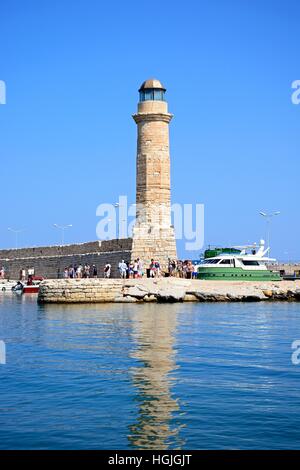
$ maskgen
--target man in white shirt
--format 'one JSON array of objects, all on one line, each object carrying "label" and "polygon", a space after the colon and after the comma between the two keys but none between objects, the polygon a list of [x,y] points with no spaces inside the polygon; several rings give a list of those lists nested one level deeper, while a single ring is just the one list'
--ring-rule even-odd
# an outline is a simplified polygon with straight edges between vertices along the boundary
[{"label": "man in white shirt", "polygon": [[28,276],[34,276],[34,273],[35,271],[33,267],[31,268],[29,268],[28,271]]},{"label": "man in white shirt", "polygon": [[123,259],[119,264],[119,267],[120,277],[124,279],[126,278],[127,266],[127,265]]}]

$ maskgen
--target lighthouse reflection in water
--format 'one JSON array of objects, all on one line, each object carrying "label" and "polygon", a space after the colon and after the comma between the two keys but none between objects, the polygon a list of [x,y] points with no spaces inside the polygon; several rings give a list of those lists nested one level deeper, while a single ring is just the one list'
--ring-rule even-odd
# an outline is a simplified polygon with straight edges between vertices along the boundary
[{"label": "lighthouse reflection in water", "polygon": [[136,347],[131,356],[139,361],[140,366],[131,368],[133,383],[137,391],[136,400],[138,404],[138,416],[136,420],[130,427],[129,440],[134,447],[144,449],[165,449],[171,446],[178,449],[183,444],[179,437],[180,426],[174,419],[174,413],[179,411],[179,403],[172,393],[172,386],[175,380],[175,372],[178,367],[176,361],[175,335],[176,331],[176,306],[153,306],[151,315],[148,309],[135,310],[132,318],[133,322],[133,337]]}]

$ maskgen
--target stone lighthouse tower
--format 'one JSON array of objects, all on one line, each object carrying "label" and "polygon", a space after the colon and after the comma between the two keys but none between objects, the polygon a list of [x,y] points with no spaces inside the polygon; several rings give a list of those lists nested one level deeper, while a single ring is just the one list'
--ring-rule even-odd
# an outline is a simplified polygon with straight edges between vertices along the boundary
[{"label": "stone lighthouse tower", "polygon": [[151,79],[144,82],[139,90],[140,96],[137,113],[133,117],[137,125],[137,154],[136,177],[136,222],[133,232],[132,258],[141,258],[147,264],[153,257],[160,262],[163,269],[167,269],[168,258],[177,259],[174,229],[171,225],[170,164],[169,141],[169,124],[173,116],[168,111],[168,107],[165,97],[166,90],[158,79]]}]

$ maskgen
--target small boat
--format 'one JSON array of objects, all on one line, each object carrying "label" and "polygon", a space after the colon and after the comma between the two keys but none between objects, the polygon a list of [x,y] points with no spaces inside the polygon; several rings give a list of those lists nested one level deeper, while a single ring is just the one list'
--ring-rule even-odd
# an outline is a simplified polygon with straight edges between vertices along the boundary
[{"label": "small boat", "polygon": [[38,293],[39,291],[39,285],[24,285],[23,288],[23,294],[34,293]]},{"label": "small boat", "polygon": [[276,260],[268,257],[267,254],[270,250],[270,248],[265,249],[265,242],[261,240],[258,248],[256,244],[248,246],[240,246],[229,248],[221,248],[209,249],[205,251],[203,261],[198,266],[198,279],[215,280],[256,281],[277,281],[281,280],[280,272],[268,269],[267,265],[276,261]]},{"label": "small boat", "polygon": [[3,280],[1,280],[0,283],[0,292],[12,292],[13,288],[16,284],[17,281]]},{"label": "small boat", "polygon": [[21,281],[17,281],[17,283],[12,287],[12,291],[16,293],[22,293],[23,291],[23,283]]},{"label": "small boat", "polygon": [[43,280],[44,278],[43,277],[35,276],[31,276],[26,283],[23,281],[19,281],[13,285],[12,290],[13,292],[17,292],[23,294],[38,294],[40,286],[40,284]]},{"label": "small boat", "polygon": [[44,278],[43,277],[33,276],[26,282],[28,283],[24,284],[23,283],[23,288],[22,290],[23,294],[35,294],[39,292],[39,285]]}]

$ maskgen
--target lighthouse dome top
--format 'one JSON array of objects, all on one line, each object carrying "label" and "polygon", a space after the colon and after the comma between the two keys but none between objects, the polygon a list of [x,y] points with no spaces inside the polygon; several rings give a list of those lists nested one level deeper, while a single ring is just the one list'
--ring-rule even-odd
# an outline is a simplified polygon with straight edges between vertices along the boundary
[{"label": "lighthouse dome top", "polygon": [[143,82],[139,90],[140,91],[147,89],[160,89],[164,91],[166,91],[165,87],[164,87],[160,81],[154,78],[152,78]]},{"label": "lighthouse dome top", "polygon": [[152,78],[145,81],[144,81],[139,90],[140,96],[140,101],[146,101],[150,100],[155,101],[164,101],[164,95],[166,90],[160,81],[154,78]]}]

